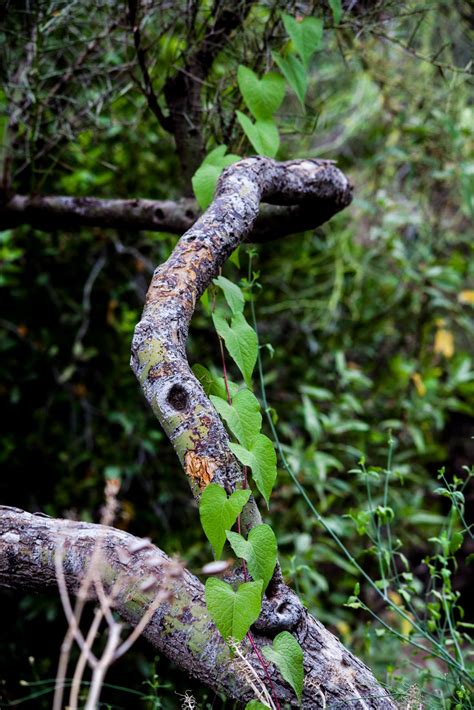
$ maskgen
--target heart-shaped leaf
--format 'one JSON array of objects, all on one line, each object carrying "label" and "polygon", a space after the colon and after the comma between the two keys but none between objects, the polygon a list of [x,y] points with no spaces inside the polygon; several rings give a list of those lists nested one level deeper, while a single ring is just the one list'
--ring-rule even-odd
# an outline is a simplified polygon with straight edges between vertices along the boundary
[{"label": "heart-shaped leaf", "polygon": [[219,276],[213,280],[213,283],[222,289],[226,300],[233,314],[242,313],[244,308],[244,296],[239,286],[223,276]]},{"label": "heart-shaped leaf", "polygon": [[270,157],[275,157],[278,151],[280,140],[278,129],[274,121],[270,119],[260,119],[253,123],[249,118],[239,111],[236,111],[237,118],[245,134],[258,154]]},{"label": "heart-shaped leaf", "polygon": [[250,490],[235,490],[229,498],[223,488],[216,484],[211,483],[206,487],[201,496],[199,507],[199,512],[202,526],[207,537],[214,549],[216,558],[220,558],[224,544],[226,540],[226,531],[232,527],[250,496]]},{"label": "heart-shaped leaf", "polygon": [[228,351],[240,370],[248,387],[251,388],[251,379],[257,358],[258,350],[258,339],[255,331],[247,322],[243,314],[237,313],[232,317],[230,327],[225,319],[216,312],[213,316],[213,322],[218,334],[224,341]]},{"label": "heart-shaped leaf", "polygon": [[252,477],[258,489],[269,506],[269,498],[274,485],[277,473],[276,464],[277,460],[275,451],[272,443],[270,439],[264,435],[258,434],[248,449],[238,444],[230,443],[229,445],[232,451],[243,465],[248,466],[252,469]]},{"label": "heart-shaped leaf", "polygon": [[225,421],[229,429],[243,447],[249,448],[260,431],[262,423],[262,417],[260,413],[260,405],[256,397],[248,390],[240,390],[232,399],[232,406],[230,406],[226,400],[219,397],[211,396],[210,398],[219,414]]},{"label": "heart-shaped leaf", "polygon": [[226,155],[226,145],[220,145],[211,151],[204,159],[201,165],[195,173],[192,179],[193,190],[199,205],[203,210],[207,208],[211,202],[213,198],[218,178],[224,168],[240,160],[239,156],[231,154]]},{"label": "heart-shaped leaf", "polygon": [[286,30],[294,45],[297,52],[301,58],[305,67],[307,67],[310,59],[314,52],[320,48],[323,35],[323,20],[313,17],[307,17],[301,20],[297,20],[289,15],[283,15],[283,22]]},{"label": "heart-shaped leaf", "polygon": [[285,91],[285,83],[282,76],[274,72],[266,73],[260,80],[252,70],[240,64],[238,70],[237,78],[239,88],[247,107],[256,119],[271,119],[273,115],[281,105]]},{"label": "heart-shaped leaf", "polygon": [[262,581],[242,583],[235,592],[228,583],[216,578],[210,578],[206,581],[205,592],[207,609],[215,625],[225,640],[231,638],[238,642],[242,641],[252,625],[259,616],[261,608]]},{"label": "heart-shaped leaf", "polygon": [[247,541],[239,534],[231,531],[227,531],[227,538],[232,548],[237,556],[244,559],[247,563],[248,569],[254,581],[263,580],[263,585],[262,592],[265,590],[273,575],[274,570],[277,558],[277,543],[274,532],[270,526],[265,524],[260,524],[251,529]]},{"label": "heart-shaped leaf", "polygon": [[297,640],[288,631],[283,631],[274,638],[273,642],[273,646],[267,646],[262,649],[265,656],[268,660],[276,665],[283,678],[291,685],[299,701],[301,701],[304,679],[303,656],[303,652]]},{"label": "heart-shaped leaf", "polygon": [[[192,368],[193,373],[199,381],[207,396],[212,395],[225,399],[227,395],[226,388],[226,384],[223,377],[214,377],[209,370],[197,362]],[[227,387],[232,398],[239,390],[239,386],[228,378],[227,379]]]},{"label": "heart-shaped leaf", "polygon": [[287,81],[296,94],[303,108],[305,108],[304,102],[307,89],[307,81],[305,68],[299,59],[293,55],[289,55],[284,57],[276,53],[272,53],[273,58],[284,75]]}]

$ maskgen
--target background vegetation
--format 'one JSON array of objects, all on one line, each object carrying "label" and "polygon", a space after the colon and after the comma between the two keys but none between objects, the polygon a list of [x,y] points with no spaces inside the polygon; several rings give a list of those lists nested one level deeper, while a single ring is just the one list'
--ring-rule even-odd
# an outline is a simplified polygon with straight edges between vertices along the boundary
[{"label": "background vegetation", "polygon": [[[284,136],[278,158],[314,156],[335,159],[355,184],[355,202],[322,229],[251,249],[257,316],[266,393],[286,459],[329,529],[351,551],[352,561],[312,514],[283,464],[268,516],[278,535],[284,573],[311,611],[338,634],[396,694],[422,699],[426,707],[472,707],[465,676],[436,659],[427,659],[390,631],[415,636],[409,622],[416,619],[465,664],[469,662],[466,634],[474,620],[469,559],[474,549],[463,505],[473,498],[474,374],[473,351],[474,262],[473,257],[474,115],[469,67],[473,20],[471,3],[432,2],[362,3],[336,23],[328,8],[257,3],[239,39],[220,55],[210,74],[204,128],[208,148],[225,141],[232,153],[253,153],[230,116],[239,100],[234,76],[242,60],[260,72],[272,62],[267,46],[285,42],[279,11],[325,16],[324,44],[312,61],[305,113],[290,91],[277,117]],[[130,343],[153,267],[167,258],[177,238],[170,235],[95,229],[46,233],[25,227],[0,232],[2,304],[1,341],[2,465],[1,502],[54,516],[99,520],[105,475],[117,473],[122,477],[120,527],[152,538],[166,552],[179,554],[193,571],[211,557],[186,482],[167,439],[157,427],[129,367]],[[128,28],[111,17],[110,2],[93,4],[50,2],[3,4],[2,55],[4,160],[15,192],[123,197],[178,198],[185,188],[171,138],[163,131],[137,86]],[[65,622],[57,599],[2,594],[0,637],[0,696],[3,706],[48,707]],[[103,696],[112,707],[176,708],[176,694],[192,688],[200,707],[231,707],[179,674],[141,642],[110,675]],[[186,50],[186,34],[177,9],[150,2],[146,6],[146,37],[153,48],[151,74],[157,84]],[[205,302],[194,317],[189,346],[189,360],[220,370],[219,346]],[[408,620],[384,605],[354,565],[354,559],[382,589],[384,581],[393,604],[405,610]],[[248,285],[249,246],[223,272],[232,280]],[[79,57],[94,41],[101,58],[100,69]],[[25,63],[32,31],[40,49]],[[262,30],[273,27],[262,54]],[[210,12],[209,2],[202,2],[198,12]]]}]

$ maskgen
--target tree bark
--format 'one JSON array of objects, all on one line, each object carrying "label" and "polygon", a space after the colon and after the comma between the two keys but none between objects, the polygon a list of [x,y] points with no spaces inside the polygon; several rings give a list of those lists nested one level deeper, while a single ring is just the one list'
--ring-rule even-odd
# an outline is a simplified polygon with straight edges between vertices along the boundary
[{"label": "tree bark", "polygon": [[[100,577],[106,592],[117,589],[114,607],[121,617],[132,625],[136,625],[162,586],[170,560],[160,549],[123,531],[94,524],[56,519],[41,515],[33,515],[14,508],[0,506],[0,588],[41,592],[56,590],[55,557],[57,546],[61,545],[64,552],[63,567],[67,589],[72,594],[77,592],[97,545],[101,548]],[[210,687],[239,701],[246,702],[255,696],[248,680],[248,669],[231,656],[228,648],[207,614],[203,586],[195,576],[185,569],[174,579],[170,597],[157,608],[143,634],[157,650],[175,662],[178,666]],[[386,710],[396,707],[387,694],[378,684],[367,667],[346,650],[334,636],[305,611],[295,632],[305,654],[305,685],[302,707],[307,710],[323,707]],[[279,701],[297,708],[297,701],[291,689],[282,679],[274,666],[270,665],[269,671]],[[247,660],[264,681],[263,673],[254,650],[247,642],[243,642],[242,649]],[[259,650],[270,643],[269,639],[256,631],[253,637]],[[143,583],[152,574],[157,585],[154,591],[143,591]]]},{"label": "tree bark", "polygon": [[[0,231],[26,225],[45,231],[63,230],[74,231],[83,227],[108,228],[119,230],[141,230],[166,232],[180,235],[189,230],[202,213],[194,199],[186,198],[176,201],[169,200],[131,199],[102,199],[90,197],[23,195],[16,194],[0,201]],[[246,241],[253,243],[262,243],[316,228],[331,218],[338,208],[328,203],[327,210],[316,211],[309,205],[292,205],[282,206],[263,204],[250,234],[246,237]]]},{"label": "tree bark", "polygon": [[141,321],[136,327],[132,347],[132,368],[140,383],[148,401],[171,441],[185,470],[195,497],[199,498],[201,490],[212,480],[230,491],[242,480],[242,472],[228,446],[229,439],[218,415],[189,366],[186,355],[186,345],[189,324],[197,301],[231,253],[251,232],[258,213],[261,200],[282,205],[302,204],[325,217],[344,208],[352,200],[352,190],[348,179],[330,161],[314,160],[297,160],[280,163],[268,158],[256,157],[239,161],[224,171],[220,177],[213,202],[191,229],[182,236],[168,260],[156,270],[149,288]]}]

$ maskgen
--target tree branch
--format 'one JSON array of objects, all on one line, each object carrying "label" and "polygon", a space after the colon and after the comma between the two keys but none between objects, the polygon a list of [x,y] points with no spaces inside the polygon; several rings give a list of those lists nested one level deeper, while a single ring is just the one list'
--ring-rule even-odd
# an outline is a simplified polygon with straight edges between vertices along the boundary
[{"label": "tree branch", "polygon": [[[99,544],[102,558],[98,567],[104,589],[109,594],[114,591],[114,608],[123,619],[136,626],[163,585],[170,560],[160,549],[123,531],[89,523],[53,519],[47,516],[33,515],[14,508],[0,506],[0,588],[37,591],[56,590],[55,557],[58,546],[64,549],[63,565],[65,582],[69,593],[76,594]],[[230,654],[229,649],[207,615],[203,585],[194,575],[185,570],[174,581],[171,596],[158,606],[143,634],[151,644],[185,671],[215,690],[243,702],[255,697],[250,684],[248,667]],[[378,684],[368,669],[342,646],[338,640],[317,621],[305,612],[295,633],[304,650],[306,676],[302,707],[307,710],[324,707],[381,710],[394,710],[395,706],[385,691]],[[298,707],[293,692],[271,665],[269,670],[279,701]],[[254,651],[245,641],[241,649],[256,673],[263,676]],[[156,589],[152,592],[143,590],[143,579],[149,579],[151,574],[156,580]],[[271,642],[264,636],[254,633],[255,644],[259,649]]]},{"label": "tree branch", "polygon": [[[132,345],[132,368],[140,383],[147,399],[174,447],[190,483],[194,495],[198,500],[203,489],[212,481],[223,486],[229,493],[244,483],[245,477],[229,446],[229,438],[220,418],[189,366],[186,355],[186,343],[189,325],[197,301],[235,248],[250,234],[258,214],[261,200],[284,205],[301,204],[326,217],[350,203],[352,196],[350,182],[330,161],[298,160],[281,163],[261,156],[240,161],[224,171],[219,179],[214,200],[205,213],[179,241],[169,259],[155,271],[148,293],[142,319],[136,327]],[[269,632],[294,628],[303,614],[303,607],[292,591],[282,583],[281,573],[278,565],[273,580],[267,589],[259,625]],[[255,500],[251,497],[242,514],[242,528],[246,532],[262,522]]]},{"label": "tree branch", "polygon": [[[0,230],[15,228],[25,224],[44,231],[64,230],[71,231],[86,227],[112,228],[119,230],[136,230],[159,231],[182,235],[191,227],[201,214],[194,199],[168,200],[130,199],[102,199],[87,197],[13,195],[5,201],[0,201]],[[318,227],[340,210],[342,206],[329,202],[316,208],[311,204],[281,206],[273,205],[263,205],[250,234],[244,239],[249,242],[261,243]]]},{"label": "tree branch", "polygon": [[140,27],[140,20],[138,17],[138,0],[128,0],[128,18],[133,37],[134,44],[138,65],[142,76],[143,82],[142,90],[147,100],[148,106],[164,130],[172,133],[172,124],[169,117],[165,116],[159,104],[158,99],[153,89],[153,86],[146,62],[146,53],[142,45]]}]

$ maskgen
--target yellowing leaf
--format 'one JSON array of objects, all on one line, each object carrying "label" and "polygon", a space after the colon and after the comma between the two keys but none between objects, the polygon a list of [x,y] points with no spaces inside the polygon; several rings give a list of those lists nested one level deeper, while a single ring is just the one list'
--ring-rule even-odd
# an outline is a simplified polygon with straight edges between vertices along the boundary
[{"label": "yellowing leaf", "polygon": [[462,290],[458,295],[458,302],[462,304],[473,305],[474,305],[474,290],[470,290],[466,289],[467,290]]},{"label": "yellowing leaf", "polygon": [[413,628],[412,624],[408,619],[402,618],[400,628],[401,632],[404,636],[408,636]]},{"label": "yellowing leaf", "polygon": [[454,353],[454,341],[453,334],[451,331],[444,328],[441,328],[436,331],[434,346],[434,352],[443,356],[447,358],[451,358]]},{"label": "yellowing leaf", "polygon": [[417,372],[416,372],[412,374],[411,378],[414,384],[418,394],[420,397],[424,397],[426,393],[426,387],[419,373]]},{"label": "yellowing leaf", "polygon": [[388,597],[390,598],[393,603],[400,607],[402,607],[402,600],[400,595],[396,592],[392,590],[391,589],[388,593]]}]

